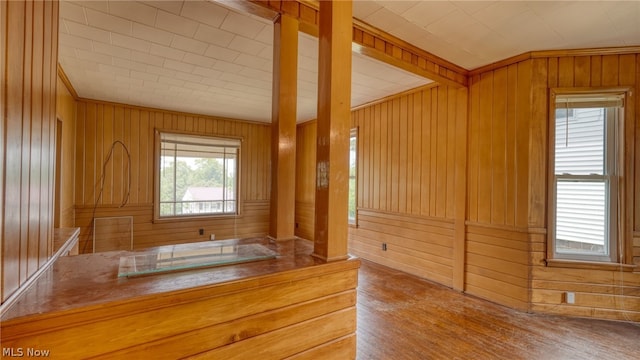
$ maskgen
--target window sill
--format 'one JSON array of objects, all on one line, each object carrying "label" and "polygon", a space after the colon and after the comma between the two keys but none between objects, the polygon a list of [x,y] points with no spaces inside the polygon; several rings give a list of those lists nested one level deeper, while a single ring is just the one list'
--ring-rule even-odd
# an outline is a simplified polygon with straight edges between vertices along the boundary
[{"label": "window sill", "polygon": [[226,219],[241,218],[240,214],[224,214],[218,215],[206,214],[208,215],[203,215],[183,216],[175,217],[157,218],[153,219],[152,223],[167,223],[189,221],[200,221],[207,220]]},{"label": "window sill", "polygon": [[618,271],[629,272],[640,271],[636,265],[616,263],[609,263],[578,260],[554,259],[545,260],[547,267],[567,268],[580,269],[599,270]]}]

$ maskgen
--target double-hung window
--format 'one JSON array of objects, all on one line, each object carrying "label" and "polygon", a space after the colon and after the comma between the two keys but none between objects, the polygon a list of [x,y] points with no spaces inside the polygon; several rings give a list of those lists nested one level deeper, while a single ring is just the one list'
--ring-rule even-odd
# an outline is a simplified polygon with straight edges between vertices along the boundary
[{"label": "double-hung window", "polygon": [[222,215],[230,215],[237,214],[238,208],[238,178],[239,154],[241,142],[239,139],[164,132],[156,132],[157,158],[155,200],[155,219],[181,217]]},{"label": "double-hung window", "polygon": [[556,259],[613,262],[618,262],[618,187],[620,136],[619,131],[623,104],[624,94],[614,93],[589,93],[569,94],[555,93],[554,110],[555,115],[551,122],[551,127],[553,142],[551,159],[552,179],[551,223],[550,230],[552,252],[551,257]]}]

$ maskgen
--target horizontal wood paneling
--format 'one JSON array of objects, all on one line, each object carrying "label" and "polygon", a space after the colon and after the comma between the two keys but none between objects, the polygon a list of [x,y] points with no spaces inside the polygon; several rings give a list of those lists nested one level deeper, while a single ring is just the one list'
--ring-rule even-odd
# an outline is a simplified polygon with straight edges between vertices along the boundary
[{"label": "horizontal wood paneling", "polygon": [[503,226],[486,226],[469,224],[467,228],[467,238],[466,271],[465,276],[466,292],[492,301],[522,310],[528,310],[529,294],[529,243],[527,233],[516,229]]},{"label": "horizontal wood paneling", "polygon": [[0,161],[2,168],[0,175],[0,214],[2,218],[0,232],[1,244],[0,297],[3,302],[16,291],[52,257],[55,148],[57,44],[58,24],[58,3],[46,1],[25,2],[21,1],[3,1],[0,6],[2,58],[0,71],[2,75],[1,110],[3,118],[0,133],[0,141],[4,152]]},{"label": "horizontal wood paneling", "polygon": [[[271,133],[269,125],[164,111],[119,104],[80,100],[77,105],[76,152],[76,226],[81,227],[80,251],[92,248],[85,245],[90,238],[87,226],[91,223],[92,208],[97,204],[96,217],[134,215],[134,248],[153,246],[174,242],[199,241],[209,238],[209,234],[216,233],[216,239],[267,234],[269,228],[270,166],[270,145]],[[153,224],[154,129],[211,135],[241,137],[242,141],[240,157],[240,216],[236,219],[227,217],[221,218],[195,219]],[[112,145],[117,139],[127,146],[131,156],[131,192],[126,206],[119,207],[127,193],[126,155],[122,147],[116,145],[112,157],[105,167],[104,191],[101,200],[97,201],[100,189],[103,166]],[[200,228],[205,229],[204,236],[197,235]]]},{"label": "horizontal wood paneling", "polygon": [[[350,228],[350,239],[349,252],[355,255],[375,262],[438,282],[447,286],[452,286],[452,273],[453,261],[452,246],[454,231],[453,221],[440,219],[401,215],[361,209],[358,215],[359,226]],[[386,251],[382,247],[382,243],[386,244]]]},{"label": "horizontal wood paneling", "polygon": [[[147,296],[111,301],[95,306],[86,306],[75,309],[13,319],[2,322],[3,346],[17,348],[33,347],[37,344],[45,344],[55,358],[83,358],[96,357],[105,359],[151,357],[159,359],[172,359],[189,357],[253,359],[257,356],[272,359],[280,359],[331,344],[354,335],[356,327],[356,287],[359,262],[355,260],[300,268],[209,285]],[[350,342],[351,354],[355,355],[355,342]],[[344,352],[347,344],[340,347]]]}]

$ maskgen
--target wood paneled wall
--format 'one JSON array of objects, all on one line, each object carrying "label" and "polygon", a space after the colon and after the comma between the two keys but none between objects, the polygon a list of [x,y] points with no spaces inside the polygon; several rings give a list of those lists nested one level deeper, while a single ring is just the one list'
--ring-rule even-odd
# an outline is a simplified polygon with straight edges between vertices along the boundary
[{"label": "wood paneled wall", "polygon": [[[533,97],[540,100],[533,105],[531,142],[538,138],[546,138],[548,126],[546,111],[548,87],[631,87],[634,91],[625,106],[625,124],[622,180],[623,184],[621,197],[625,200],[625,221],[625,232],[621,235],[626,246],[624,250],[626,262],[640,264],[637,236],[634,244],[634,233],[640,226],[640,156],[640,97],[637,93],[640,83],[640,54],[540,57],[532,60],[533,71],[532,84]],[[544,247],[546,236],[531,234],[532,296],[532,310],[536,311],[622,320],[640,321],[640,272],[625,272],[621,267],[589,269],[545,267],[543,260],[546,255]],[[546,143],[540,156],[531,153],[531,160],[537,163],[530,171],[543,173],[547,170],[547,159]],[[547,202],[532,202],[530,211],[535,218],[547,216]],[[544,195],[548,189],[545,179],[532,178],[530,190]],[[576,292],[576,301],[574,305],[565,304],[562,297],[565,291]]]},{"label": "wood paneled wall", "polygon": [[296,190],[295,197],[296,201],[295,216],[295,235],[309,240],[314,240],[315,208],[316,163],[316,158],[317,130],[316,121],[310,121],[297,125],[296,136]]},{"label": "wood paneled wall", "polygon": [[56,108],[57,122],[56,126],[62,126],[61,133],[61,144],[55,145],[61,149],[60,159],[61,163],[57,165],[58,171],[61,172],[59,176],[60,181],[56,185],[56,191],[59,192],[59,208],[54,210],[57,214],[59,221],[58,227],[74,227],[74,206],[75,178],[74,174],[75,164],[75,132],[76,126],[75,122],[76,102],[70,91],[59,76],[57,78],[57,97]]},{"label": "wood paneled wall", "polygon": [[[464,170],[455,167],[460,161],[465,162],[467,90],[441,86],[425,88],[393,97],[369,106],[352,111],[352,127],[358,127],[358,185],[357,189],[358,225],[350,229],[350,253],[452,286],[454,254],[463,237],[457,242],[455,232],[456,206],[464,206],[464,192],[455,191],[461,177],[464,181]],[[297,235],[303,237],[311,231],[313,235],[313,198],[311,194],[315,188],[315,121],[298,125],[297,149],[298,153],[296,208]],[[458,224],[464,226],[464,216]],[[384,242],[388,250],[381,250]]]},{"label": "wood paneled wall", "polygon": [[[568,56],[566,51],[561,57],[537,52],[522,61],[484,71],[475,71],[470,82],[467,257],[466,268],[466,292],[513,307],[552,313],[638,321],[640,317],[640,275],[617,267],[571,268],[546,266],[548,166],[548,129],[549,89],[556,87],[611,87],[626,86],[636,89],[640,83],[640,54]],[[640,98],[634,92],[625,106],[626,119],[624,139],[624,192],[621,196],[627,201],[623,240],[627,246],[624,252],[628,263],[640,263],[637,235],[640,208],[638,186],[640,160],[638,149],[640,138],[638,133]],[[564,304],[563,295],[566,291],[576,292],[576,304]]]},{"label": "wood paneled wall", "polygon": [[[207,240],[213,232],[218,239],[264,235],[268,232],[269,221],[270,173],[270,144],[271,132],[269,124],[262,124],[143,108],[119,104],[80,100],[77,105],[75,202],[76,208],[76,226],[81,227],[80,252],[90,251],[92,238],[88,237],[94,206],[96,206],[95,217],[134,216],[134,249],[173,243]],[[154,129],[183,131],[211,135],[241,137],[240,188],[241,207],[239,216],[204,219],[196,219],[153,223],[154,159]],[[127,146],[131,156],[131,189],[127,206],[119,207],[127,191],[126,154],[121,146],[116,146],[111,159],[107,161],[102,198],[96,203],[100,189],[103,165],[113,144],[118,139]],[[202,237],[198,232],[201,227],[205,231]]]},{"label": "wood paneled wall", "polygon": [[0,146],[3,150],[0,179],[0,214],[2,218],[1,239],[1,298],[3,302],[24,284],[27,279],[39,270],[52,255],[53,225],[55,123],[58,16],[58,3],[47,1],[1,1],[0,5],[1,51],[0,70],[2,85],[0,112],[3,118],[0,128]]},{"label": "wood paneled wall", "polygon": [[531,89],[532,66],[531,61],[525,61],[473,76],[470,81],[468,167],[467,195],[468,223],[466,238],[467,244],[465,286],[467,292],[503,304],[524,310],[528,309],[529,287],[528,229],[529,221],[528,205],[529,193],[529,164],[530,160],[529,135],[532,102]]}]

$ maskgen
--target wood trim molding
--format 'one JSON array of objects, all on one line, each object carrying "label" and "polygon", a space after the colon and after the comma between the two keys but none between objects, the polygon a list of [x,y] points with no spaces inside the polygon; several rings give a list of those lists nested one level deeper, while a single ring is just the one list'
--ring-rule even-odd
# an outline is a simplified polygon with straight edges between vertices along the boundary
[{"label": "wood trim molding", "polygon": [[207,118],[226,121],[233,121],[267,126],[271,126],[271,123],[249,120],[230,118],[216,116],[204,114],[191,113],[159,108],[146,107],[144,106],[121,103],[85,98],[80,97],[75,100],[87,103],[102,104],[112,106],[120,106],[132,109],[136,109],[146,111],[155,112],[160,111],[165,113],[177,115],[194,117]]},{"label": "wood trim molding", "polygon": [[471,70],[468,74],[470,77],[523,61],[531,59],[540,58],[556,57],[575,56],[616,55],[640,53],[640,46],[628,46],[626,47],[592,48],[576,49],[548,50],[535,51],[527,52],[511,57]]},{"label": "wood trim molding", "polygon": [[481,223],[470,221],[466,221],[465,224],[468,227],[474,227],[490,229],[501,230],[522,233],[543,235],[547,234],[547,228],[529,227],[519,227],[507,225],[489,224],[485,223]]},{"label": "wood trim molding", "polygon": [[[461,67],[436,56],[359,20],[353,18],[353,45],[355,50],[361,54],[369,56],[416,74],[433,80],[443,84],[458,87],[466,87],[468,83],[468,71]],[[293,1],[278,0],[274,1],[258,0],[251,0],[252,3],[295,17],[300,21],[299,30],[317,37],[319,20],[318,7],[318,2],[305,0]]]},{"label": "wood trim molding", "polygon": [[68,78],[60,63],[58,63],[57,66],[57,71],[58,75],[74,99],[74,100],[78,101],[80,99],[75,89]]},{"label": "wood trim molding", "polygon": [[407,95],[441,86],[442,85],[436,82],[431,83],[414,88],[406,90],[402,92],[394,94],[378,99],[353,107],[350,111],[355,111],[364,108],[376,105],[377,104],[389,101]]},{"label": "wood trim molding", "polygon": [[568,268],[577,269],[598,270],[609,271],[630,272],[634,272],[639,267],[632,264],[612,263],[596,262],[582,261],[559,259],[546,259],[545,262],[547,267]]}]

